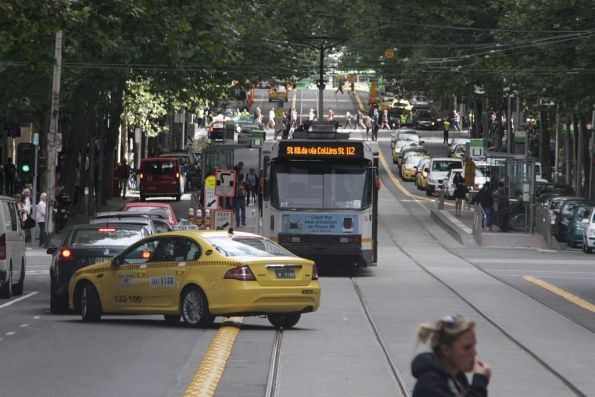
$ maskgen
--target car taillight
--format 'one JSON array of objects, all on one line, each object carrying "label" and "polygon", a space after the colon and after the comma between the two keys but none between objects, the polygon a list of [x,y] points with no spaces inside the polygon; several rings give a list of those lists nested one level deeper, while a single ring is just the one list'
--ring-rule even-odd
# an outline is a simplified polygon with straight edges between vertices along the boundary
[{"label": "car taillight", "polygon": [[255,281],[256,279],[248,266],[240,266],[242,267],[237,267],[230,270],[225,273],[224,279],[231,279],[243,281]]},{"label": "car taillight", "polygon": [[60,258],[66,260],[72,259],[72,252],[70,249],[66,248],[62,250],[61,250],[60,254]]},{"label": "car taillight", "polygon": [[0,260],[5,260],[6,258],[6,234],[2,234],[0,237]]},{"label": "car taillight", "polygon": [[208,130],[209,133],[213,133],[214,129],[213,127],[209,127]]},{"label": "car taillight", "polygon": [[142,172],[139,174],[139,178],[142,179],[144,178],[144,174]]},{"label": "car taillight", "polygon": [[312,280],[318,280],[319,278],[319,277],[316,265],[314,263],[313,267]]},{"label": "car taillight", "polygon": [[99,228],[98,231],[102,233],[114,232],[117,230],[114,228]]},{"label": "car taillight", "polygon": [[176,178],[179,178],[180,177],[180,173],[178,172],[176,172]]}]

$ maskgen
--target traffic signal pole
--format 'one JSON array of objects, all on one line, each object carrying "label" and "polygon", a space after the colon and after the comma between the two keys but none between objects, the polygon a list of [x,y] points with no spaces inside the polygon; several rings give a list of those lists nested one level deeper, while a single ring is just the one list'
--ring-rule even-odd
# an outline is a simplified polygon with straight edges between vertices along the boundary
[{"label": "traffic signal pole", "polygon": [[[48,212],[51,212],[55,198],[55,174],[57,154],[56,151],[56,139],[58,127],[59,113],[60,86],[62,58],[62,45],[63,31],[57,31],[55,38],[55,53],[53,75],[52,95],[51,104],[50,123],[47,142],[47,176],[46,191],[48,195]],[[53,233],[54,228],[53,221],[53,217],[49,216],[46,226],[48,235]]]}]

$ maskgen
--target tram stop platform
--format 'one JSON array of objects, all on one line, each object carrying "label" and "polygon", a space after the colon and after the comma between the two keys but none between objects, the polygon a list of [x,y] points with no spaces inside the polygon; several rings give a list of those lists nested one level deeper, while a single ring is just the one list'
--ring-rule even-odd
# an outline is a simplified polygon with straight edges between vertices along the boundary
[{"label": "tram stop platform", "polygon": [[476,218],[474,206],[464,203],[462,212],[460,217],[455,216],[455,211],[454,202],[445,199],[444,208],[440,209],[439,203],[436,208],[431,209],[431,218],[462,245],[469,246],[495,247],[506,248],[524,248],[547,249],[548,247],[543,236],[537,233],[531,234],[510,229],[508,232],[501,232],[498,226],[494,224],[491,231],[482,229],[480,217],[477,221],[479,223],[475,226]]}]

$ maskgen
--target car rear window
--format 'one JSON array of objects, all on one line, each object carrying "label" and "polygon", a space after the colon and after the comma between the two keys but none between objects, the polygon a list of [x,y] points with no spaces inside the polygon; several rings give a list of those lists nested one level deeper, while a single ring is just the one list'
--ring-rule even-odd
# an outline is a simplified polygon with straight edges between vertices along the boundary
[{"label": "car rear window", "polygon": [[144,171],[149,175],[169,175],[175,172],[175,161],[157,161],[155,162],[144,162]]},{"label": "car rear window", "polygon": [[221,254],[227,257],[247,256],[260,257],[272,257],[277,255],[270,253],[254,247],[243,242],[235,241],[229,237],[223,236],[203,236],[203,238]]},{"label": "car rear window", "polygon": [[419,142],[419,136],[416,134],[399,134],[399,140],[408,141],[412,141]]},{"label": "car rear window", "polygon": [[127,246],[132,244],[144,237],[144,228],[140,225],[125,225],[127,226],[109,227],[100,227],[89,229],[80,229],[73,231],[70,243],[72,247],[91,246]]},{"label": "car rear window", "polygon": [[157,215],[164,219],[168,219],[170,215],[168,208],[158,207],[131,206],[133,207],[128,207],[124,209],[127,212],[139,214],[144,214]]},{"label": "car rear window", "polygon": [[445,172],[451,170],[451,169],[460,168],[462,167],[462,162],[458,161],[449,161],[443,160],[445,161],[436,161],[432,163],[432,171],[443,171]]},{"label": "car rear window", "polygon": [[273,255],[278,256],[296,256],[286,249],[272,241],[266,239],[253,237],[234,237],[233,240],[260,250],[265,251]]}]

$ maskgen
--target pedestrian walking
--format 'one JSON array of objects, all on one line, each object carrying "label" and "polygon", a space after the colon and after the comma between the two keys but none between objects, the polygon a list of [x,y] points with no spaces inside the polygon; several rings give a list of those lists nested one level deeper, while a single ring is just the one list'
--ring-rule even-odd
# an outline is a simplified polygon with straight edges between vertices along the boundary
[{"label": "pedestrian walking", "polygon": [[116,169],[116,176],[118,180],[119,184],[119,188],[121,193],[121,197],[124,199],[126,196],[126,192],[130,171],[129,173],[129,168],[124,159],[122,159]]},{"label": "pedestrian walking", "polygon": [[390,118],[388,114],[388,110],[386,109],[384,109],[381,118],[380,125],[380,129],[386,129],[390,130]]},{"label": "pedestrian walking", "polygon": [[334,117],[334,113],[331,107],[330,109],[329,107],[327,117],[328,121],[333,121]]},{"label": "pedestrian walking", "polygon": [[308,121],[311,122],[315,121],[316,120],[316,116],[315,112],[313,108],[310,108],[310,109],[308,117]]},{"label": "pedestrian walking", "polygon": [[486,182],[474,198],[472,203],[478,203],[480,204],[485,215],[485,218],[483,226],[484,230],[492,231],[492,223],[493,213],[494,199],[493,199],[490,187],[490,183]]},{"label": "pedestrian walking", "polygon": [[[31,197],[31,190],[28,188],[26,188],[21,192],[23,204],[23,224],[27,223],[27,220],[31,217],[31,213],[32,205],[30,195]],[[31,228],[25,228],[25,242],[31,242]]]},{"label": "pedestrian walking", "polygon": [[510,203],[508,195],[508,190],[506,189],[503,181],[499,181],[497,190],[496,190],[493,195],[497,210],[497,215],[498,225],[501,232],[508,232],[509,228],[510,207]]},{"label": "pedestrian walking", "polygon": [[35,220],[39,226],[39,233],[40,231],[39,240],[39,246],[43,248],[47,247],[46,221],[47,217],[47,193],[41,193],[39,201],[36,206]]},{"label": "pedestrian walking", "polygon": [[269,117],[267,125],[268,128],[273,130],[274,132],[275,130],[275,108],[273,107],[269,112]]},{"label": "pedestrian walking", "polygon": [[342,77],[338,79],[338,87],[336,91],[335,90],[335,94],[340,91],[342,95],[343,93],[344,95],[343,88],[344,81]]},{"label": "pedestrian walking", "polygon": [[444,144],[448,144],[449,139],[449,135],[450,123],[448,120],[449,119],[444,119],[443,124],[443,142]]},{"label": "pedestrian walking", "polygon": [[457,132],[461,132],[461,127],[460,125],[461,121],[461,117],[459,113],[456,109],[453,112],[453,126]]},{"label": "pedestrian walking", "polygon": [[379,127],[380,117],[378,109],[375,105],[372,111],[372,140],[375,141],[377,140],[378,131]]},{"label": "pedestrian walking", "polygon": [[346,113],[346,121],[345,128],[349,128],[352,129],[353,127],[352,120],[352,116],[350,112],[348,110]]},{"label": "pedestrian walking", "polygon": [[15,190],[16,166],[12,163],[12,158],[8,157],[4,167],[5,187],[5,191],[6,195],[11,196],[15,194]]},{"label": "pedestrian walking", "polygon": [[[412,374],[417,380],[413,392],[413,397],[456,397],[467,396],[486,397],[488,393],[487,388],[491,375],[491,366],[477,359],[475,323],[466,319],[460,315],[448,316],[438,321],[434,325],[426,323],[419,325],[417,332],[418,342],[425,343],[429,341],[431,351],[418,354],[411,363]],[[470,384],[465,373],[474,373]]]},{"label": "pedestrian walking", "polygon": [[366,127],[364,123],[364,116],[362,111],[360,110],[358,110],[358,112],[356,116],[356,129],[362,128],[360,129],[366,129]]},{"label": "pedestrian walking", "polygon": [[256,107],[256,109],[255,113],[254,118],[257,123],[261,124],[263,121],[262,111],[261,111],[260,107]]},{"label": "pedestrian walking", "polygon": [[235,213],[236,227],[240,228],[240,222],[244,227],[246,224],[246,216],[245,212],[246,200],[246,190],[244,182],[243,174],[238,174],[238,181],[234,198],[234,207]]},{"label": "pedestrian walking", "polygon": [[467,189],[465,185],[465,181],[463,175],[462,177],[461,172],[456,172],[453,178],[453,183],[455,187],[454,193],[455,203],[455,216],[461,217],[462,213],[462,202],[466,197]]},{"label": "pedestrian walking", "polygon": [[298,126],[299,123],[298,118],[298,114],[295,108],[292,108],[291,111],[291,128],[294,129]]},{"label": "pedestrian walking", "polygon": [[253,167],[252,166],[246,176],[246,184],[248,188],[247,191],[247,204],[252,203],[253,205],[256,201],[258,189],[258,177]]}]

